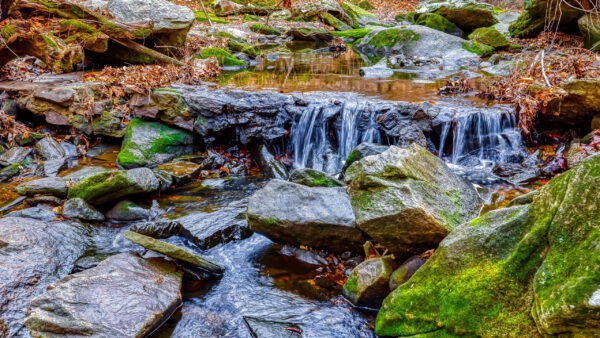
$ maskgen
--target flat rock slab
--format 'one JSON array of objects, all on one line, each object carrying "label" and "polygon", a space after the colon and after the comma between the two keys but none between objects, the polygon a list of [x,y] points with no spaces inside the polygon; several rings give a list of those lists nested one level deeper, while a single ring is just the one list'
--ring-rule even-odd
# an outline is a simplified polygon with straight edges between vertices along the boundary
[{"label": "flat rock slab", "polygon": [[62,197],[67,195],[68,190],[65,181],[59,178],[43,178],[26,182],[16,187],[15,190],[18,194],[32,196],[36,194],[50,194]]},{"label": "flat rock slab", "polygon": [[182,274],[176,271],[175,265],[160,258],[144,259],[133,253],[123,253],[107,258],[95,267],[66,277],[53,284],[49,290],[32,300],[25,323],[33,336],[52,336],[57,335],[111,337],[144,337],[150,333],[168,319],[182,302],[181,290]]},{"label": "flat rock slab", "polygon": [[89,243],[84,226],[73,222],[46,222],[29,218],[9,217],[0,218],[0,331],[0,335],[10,337],[26,336],[26,331],[23,326],[27,308],[32,298],[42,293],[48,285],[65,276],[71,271],[76,260],[84,253]]}]

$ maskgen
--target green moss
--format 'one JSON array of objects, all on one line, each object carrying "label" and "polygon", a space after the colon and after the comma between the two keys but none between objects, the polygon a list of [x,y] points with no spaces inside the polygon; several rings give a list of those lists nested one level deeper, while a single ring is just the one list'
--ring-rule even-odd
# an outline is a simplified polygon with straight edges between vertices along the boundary
[{"label": "green moss", "polygon": [[439,31],[446,32],[459,31],[459,29],[456,25],[437,13],[425,13],[418,16],[418,18],[415,22],[416,24],[428,27]]},{"label": "green moss", "polygon": [[368,34],[371,30],[366,28],[361,28],[357,29],[342,31],[335,31],[331,32],[331,34],[337,37],[358,39],[362,38]]},{"label": "green moss", "polygon": [[516,21],[510,24],[509,28],[510,36],[520,38],[534,37],[543,31],[545,24],[545,18],[544,16],[536,18],[532,17],[528,12],[523,12]]},{"label": "green moss", "polygon": [[358,274],[351,274],[346,281],[343,286],[343,290],[344,294],[353,295],[355,295],[358,291]]},{"label": "green moss", "polygon": [[[212,23],[215,23],[226,24],[230,22],[216,16],[214,13],[208,12],[208,16],[210,19]],[[203,22],[208,22],[206,16],[202,10],[198,10],[200,11],[194,11],[194,14],[196,21]]]},{"label": "green moss", "polygon": [[2,37],[6,40],[8,40],[11,36],[15,34],[16,31],[14,26],[11,25],[7,23],[7,24],[4,25],[1,30]]},{"label": "green moss", "polygon": [[246,13],[243,17],[242,21],[243,23],[250,22],[257,22],[261,20],[257,17],[253,15],[247,14]]},{"label": "green moss", "polygon": [[42,35],[42,38],[45,43],[50,47],[55,50],[58,50],[58,46],[54,40],[52,38],[49,32],[49,35]]},{"label": "green moss", "polygon": [[139,29],[135,29],[131,32],[134,36],[135,38],[139,39],[143,39],[147,37],[152,33],[152,29],[150,28],[141,28]]},{"label": "green moss", "polygon": [[79,20],[73,19],[63,19],[58,22],[64,27],[86,33],[95,33],[97,30],[93,27]]},{"label": "green moss", "polygon": [[70,9],[71,13],[72,13],[76,16],[80,18],[84,18],[86,14],[85,13],[80,7],[74,5],[70,5]]},{"label": "green moss", "polygon": [[488,27],[484,28],[479,28],[474,31],[469,35],[469,39],[478,43],[486,45],[495,48],[503,48],[509,46],[509,42],[504,35],[494,28],[492,27]]},{"label": "green moss", "polygon": [[462,45],[463,49],[464,49],[472,53],[474,53],[480,56],[480,57],[484,57],[491,56],[494,50],[494,48],[477,42],[472,41],[470,42],[463,42]]},{"label": "green moss", "polygon": [[369,1],[365,0],[358,4],[358,7],[363,8],[361,9],[367,10],[367,11],[376,9]]},{"label": "green moss", "polygon": [[333,27],[335,30],[340,31],[345,31],[350,30],[353,28],[331,14],[327,12],[323,12],[325,13],[320,13],[319,16],[325,23]]},{"label": "green moss", "polygon": [[420,36],[416,33],[408,29],[392,28],[394,29],[389,29],[383,30],[374,35],[367,43],[377,48],[392,47],[399,43],[415,41],[418,41]]},{"label": "green moss", "polygon": [[280,222],[281,221],[275,218],[266,218],[261,220],[263,224],[268,225],[266,226],[274,225]]},{"label": "green moss", "polygon": [[359,7],[347,2],[343,2],[341,6],[345,13],[349,16],[353,23],[353,28],[359,28],[364,25],[368,23],[373,22],[377,23],[378,21],[377,16]]},{"label": "green moss", "polygon": [[235,41],[236,40],[230,40],[227,45],[230,50],[236,52],[240,52],[244,53],[253,57],[260,55],[260,51],[256,49],[248,43]]},{"label": "green moss", "polygon": [[258,33],[268,35],[276,35],[278,36],[282,34],[279,30],[272,28],[260,23],[255,23],[250,26],[250,30],[256,33]]},{"label": "green moss", "polygon": [[497,15],[502,14],[508,12],[508,11],[501,8],[497,6],[494,6],[494,14]]},{"label": "green moss", "polygon": [[406,21],[411,23],[415,23],[419,17],[420,15],[420,13],[413,12],[409,12],[409,13],[395,15],[395,21],[399,22]]},{"label": "green moss", "polygon": [[211,57],[216,57],[218,61],[221,66],[234,66],[241,67],[246,66],[246,63],[232,56],[230,53],[223,49],[219,48],[204,48],[201,52],[197,57],[203,59]]}]

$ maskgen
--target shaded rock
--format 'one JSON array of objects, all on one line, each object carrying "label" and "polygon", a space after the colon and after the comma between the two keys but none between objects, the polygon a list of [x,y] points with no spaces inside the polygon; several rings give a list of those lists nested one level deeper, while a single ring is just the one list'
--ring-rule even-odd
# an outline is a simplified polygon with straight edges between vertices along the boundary
[{"label": "shaded rock", "polygon": [[104,215],[91,206],[81,198],[73,198],[66,201],[63,207],[62,216],[68,218],[76,218],[81,220],[90,221],[104,221]]},{"label": "shaded rock", "polygon": [[124,168],[147,167],[153,167],[166,162],[178,156],[193,152],[194,136],[188,132],[170,127],[154,122],[147,122],[137,119],[133,119],[128,125],[121,151],[118,155],[117,160],[117,164]]},{"label": "shaded rock", "polygon": [[92,175],[108,171],[106,168],[97,166],[85,166],[73,172],[66,175],[60,177],[64,180],[73,181],[77,182]]},{"label": "shaded rock", "polygon": [[166,238],[170,237],[179,233],[180,225],[178,222],[165,219],[164,220],[160,220],[137,223],[133,225],[129,230],[146,236],[156,238]]},{"label": "shaded rock", "polygon": [[51,210],[51,208],[42,206],[38,206],[15,211],[8,214],[7,217],[15,217],[35,219],[48,222],[52,221],[58,217],[56,213]]},{"label": "shaded rock", "polygon": [[[526,12],[523,12],[515,22],[511,24],[509,28],[511,36],[521,38],[530,37],[534,37],[544,30],[547,23],[554,30],[570,33],[577,32],[577,20],[585,14],[585,11],[579,10],[580,5],[574,5],[565,1],[558,2],[547,0],[529,0],[524,2]],[[548,15],[548,13],[557,13],[557,15]]]},{"label": "shaded rock", "polygon": [[294,266],[294,269],[297,269],[299,264],[300,265],[304,266],[305,271],[309,272],[310,271],[320,267],[329,265],[329,262],[324,258],[310,251],[295,247],[287,245],[283,245],[278,253],[284,262],[282,264],[289,266]]},{"label": "shaded rock", "polygon": [[49,195],[38,195],[27,199],[26,202],[27,204],[32,205],[43,204],[55,206],[60,206],[63,204],[63,200],[60,198],[55,196]]},{"label": "shaded rock", "polygon": [[51,178],[46,178],[38,179],[26,182],[21,184],[14,189],[18,194],[32,196],[36,194],[50,194],[55,195],[61,197],[67,196],[67,187],[65,181],[59,178]]},{"label": "shaded rock", "polygon": [[468,32],[481,27],[489,27],[499,22],[494,15],[494,8],[492,5],[471,0],[429,0],[420,3],[416,10],[417,13],[436,13],[444,17],[455,24],[463,30]]},{"label": "shaded rock", "polygon": [[13,200],[8,202],[0,207],[0,213],[3,213],[12,209],[22,204],[26,199],[26,197],[24,196],[19,196]]},{"label": "shaded rock", "polygon": [[479,28],[474,31],[469,35],[469,39],[476,42],[490,46],[496,49],[508,47],[510,43],[506,37],[496,29],[492,27],[486,27],[484,28]]},{"label": "shaded rock", "polygon": [[133,202],[128,200],[124,200],[119,202],[105,214],[106,218],[117,221],[136,221],[148,219],[149,215],[149,210],[144,208]]},{"label": "shaded rock", "polygon": [[45,160],[49,160],[61,158],[65,158],[65,150],[61,147],[60,143],[56,142],[52,137],[45,137],[36,143],[35,149],[38,154],[41,158]]},{"label": "shaded rock", "polygon": [[478,216],[481,200],[473,185],[450,170],[444,162],[420,146],[414,144],[405,149],[393,146],[381,154],[367,157],[351,165],[346,172],[345,179],[349,186],[349,192],[358,227],[368,235],[391,251],[400,259],[423,252],[435,246],[453,229],[462,223]]},{"label": "shaded rock", "polygon": [[330,31],[308,28],[299,28],[295,29],[291,29],[286,32],[286,35],[292,37],[296,40],[307,41],[312,41],[329,42],[334,38]]},{"label": "shaded rock", "polygon": [[538,118],[541,123],[548,128],[565,128],[565,126],[590,125],[594,115],[600,113],[600,79],[577,79],[564,82],[560,87],[565,91],[562,97],[550,100],[546,109],[538,114]]},{"label": "shaded rock", "polygon": [[391,256],[386,256],[368,259],[354,268],[343,287],[343,295],[347,298],[354,304],[360,306],[375,307],[379,307],[384,299],[390,292],[389,284],[391,275],[397,265]]},{"label": "shaded rock", "polygon": [[202,165],[196,163],[185,161],[176,160],[159,165],[156,169],[166,172],[173,178],[173,182],[177,185],[183,185],[192,181],[200,176],[203,169]]},{"label": "shaded rock", "polygon": [[205,259],[182,248],[172,244],[168,243],[140,234],[131,231],[127,231],[123,234],[125,238],[147,249],[152,250],[165,255],[194,265],[214,274],[221,274],[225,271],[222,267]]},{"label": "shaded rock", "polygon": [[463,37],[464,33],[460,28],[450,21],[444,17],[436,13],[425,13],[421,14],[416,14],[417,16],[416,20],[412,23],[419,25],[421,25],[459,37]]},{"label": "shaded rock", "polygon": [[27,332],[23,325],[27,308],[32,298],[44,292],[48,285],[65,276],[72,270],[75,261],[85,251],[89,241],[81,225],[73,222],[55,222],[49,223],[28,218],[10,217],[0,218],[0,236],[1,240],[0,251],[0,296],[2,307],[0,314],[0,321],[6,328],[3,334],[12,337],[27,336]]},{"label": "shaded rock", "polygon": [[33,336],[73,335],[115,337],[140,337],[148,335],[172,315],[182,302],[181,290],[182,274],[178,272],[173,264],[160,258],[144,259],[133,253],[122,253],[108,258],[101,262],[97,266],[66,277],[54,283],[50,289],[32,300],[25,323]]},{"label": "shaded rock", "polygon": [[346,159],[343,167],[341,172],[345,172],[349,168],[351,164],[364,158],[368,156],[381,154],[382,153],[389,149],[389,146],[380,145],[372,143],[361,143],[350,153]]},{"label": "shaded rock", "polygon": [[170,188],[173,184],[173,178],[168,172],[161,170],[156,169],[152,169],[152,171],[158,180],[159,182],[159,190],[162,192],[169,190]]},{"label": "shaded rock", "polygon": [[295,183],[311,187],[341,187],[345,185],[344,183],[338,180],[334,177],[326,173],[317,170],[306,168],[298,169],[293,171],[290,176],[289,181]]},{"label": "shaded rock", "polygon": [[291,328],[302,332],[298,324],[265,320],[259,318],[244,316],[244,320],[246,323],[253,338],[298,338],[302,337],[302,334],[290,329]]},{"label": "shaded rock", "polygon": [[578,22],[579,29],[582,34],[584,38],[584,46],[589,49],[595,50],[596,51],[600,50],[600,21],[597,16],[595,16],[588,14],[579,19]]},{"label": "shaded rock", "polygon": [[533,191],[516,197],[510,201],[507,205],[507,207],[517,206],[520,205],[524,205],[532,203],[535,196],[538,194],[539,190],[535,190]]},{"label": "shaded rock", "polygon": [[74,144],[64,141],[60,143],[61,146],[65,152],[65,157],[68,159],[75,159],[78,157],[79,153],[77,148]]},{"label": "shaded rock", "polygon": [[263,175],[267,178],[286,180],[289,176],[287,169],[279,160],[277,160],[264,144],[259,146],[258,155],[258,163],[261,168]]},{"label": "shaded rock", "polygon": [[351,20],[353,28],[360,28],[364,27],[368,24],[373,23],[378,24],[379,20],[376,15],[348,2],[343,2],[341,6],[345,13]]},{"label": "shaded rock", "polygon": [[36,172],[37,176],[53,177],[57,177],[60,172],[68,168],[67,158],[63,157],[61,158],[56,158],[44,161],[37,167]]},{"label": "shaded rock", "polygon": [[144,193],[151,193],[156,192],[159,188],[159,182],[151,170],[146,168],[137,168],[137,169],[113,171],[98,173],[81,180],[70,188],[68,194],[69,199],[78,197],[93,205],[102,204],[124,197]]},{"label": "shaded rock", "polygon": [[389,286],[390,290],[395,290],[399,286],[403,284],[409,280],[412,276],[425,262],[425,261],[418,256],[412,256],[403,263],[394,271],[390,277]]},{"label": "shaded rock", "polygon": [[226,243],[235,240],[240,240],[249,237],[252,233],[249,228],[245,216],[247,204],[246,199],[230,203],[230,204],[211,213],[195,213],[178,218],[177,221],[181,226],[181,234],[187,238],[201,249],[205,250],[222,243]]},{"label": "shaded rock", "polygon": [[272,180],[263,188],[255,193],[249,200],[247,214],[248,222],[251,230],[263,234],[276,242],[297,245],[304,245],[339,252],[361,250],[364,237],[362,233],[355,225],[355,221],[349,199],[343,188],[308,187],[294,183],[278,180]]},{"label": "shaded rock", "polygon": [[15,146],[0,154],[0,166],[8,166],[20,163],[31,153],[31,149]]},{"label": "shaded rock", "polygon": [[213,150],[209,150],[208,153],[208,158],[202,160],[201,165],[202,169],[207,170],[217,170],[223,166],[225,162],[222,156],[217,152]]}]

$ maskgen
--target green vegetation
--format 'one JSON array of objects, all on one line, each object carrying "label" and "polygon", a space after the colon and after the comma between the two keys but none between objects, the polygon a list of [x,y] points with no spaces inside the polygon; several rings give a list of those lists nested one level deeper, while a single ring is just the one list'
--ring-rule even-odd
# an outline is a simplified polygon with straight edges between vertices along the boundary
[{"label": "green vegetation", "polygon": [[420,36],[416,33],[412,31],[407,29],[394,28],[390,29],[383,30],[374,35],[367,43],[377,48],[392,47],[399,43],[403,42],[418,41]]},{"label": "green vegetation", "polygon": [[371,30],[366,28],[358,28],[360,29],[355,29],[343,31],[332,31],[331,34],[337,37],[358,39],[362,38],[368,34]]},{"label": "green vegetation", "polygon": [[63,26],[69,29],[75,30],[86,33],[93,33],[97,32],[97,29],[79,20],[73,19],[63,19],[58,22]]},{"label": "green vegetation", "polygon": [[510,45],[510,43],[505,36],[493,27],[487,27],[485,28],[479,28],[474,31],[469,35],[469,39],[475,42],[492,47],[495,49],[504,48]]},{"label": "green vegetation", "polygon": [[206,59],[212,57],[216,57],[218,61],[221,66],[232,67],[242,67],[247,66],[245,62],[234,57],[230,53],[223,49],[219,48],[205,48],[196,57],[202,59]]},{"label": "green vegetation", "polygon": [[6,40],[8,40],[11,36],[15,34],[16,31],[14,26],[11,25],[7,23],[7,24],[2,27],[1,31],[2,37]]},{"label": "green vegetation", "polygon": [[537,36],[544,29],[545,23],[545,17],[534,18],[527,12],[523,12],[516,21],[510,24],[509,28],[510,36],[520,38],[532,37]]},{"label": "green vegetation", "polygon": [[422,25],[439,31],[446,32],[460,31],[456,25],[437,13],[426,13],[419,15],[415,22],[418,25]]},{"label": "green vegetation", "polygon": [[469,42],[463,42],[462,47],[466,50],[470,52],[474,53],[480,56],[480,57],[484,57],[491,56],[494,50],[494,48],[477,42],[471,41]]},{"label": "green vegetation", "polygon": [[241,42],[234,40],[230,40],[227,45],[230,50],[236,52],[241,52],[253,57],[260,55],[260,51],[255,48],[249,44],[245,42]]},{"label": "green vegetation", "polygon": [[[221,18],[217,17],[214,13],[208,12],[208,16],[213,23],[218,23],[225,24],[229,23],[229,22]],[[198,10],[200,11],[194,11],[194,14],[196,21],[203,22],[208,22],[206,16],[202,10]]]},{"label": "green vegetation", "polygon": [[378,19],[376,15],[365,10],[360,7],[347,2],[343,2],[341,6],[345,13],[349,16],[353,23],[353,28],[359,28],[371,22],[377,23]]},{"label": "green vegetation", "polygon": [[242,21],[243,23],[250,22],[257,22],[261,20],[256,16],[248,14],[245,14],[243,17]]},{"label": "green vegetation", "polygon": [[365,0],[361,2],[357,5],[361,8],[368,11],[370,10],[374,10],[376,8],[367,0]]},{"label": "green vegetation", "polygon": [[260,23],[255,23],[250,26],[250,30],[256,33],[258,33],[268,35],[276,35],[278,36],[282,34],[279,30],[272,28]]},{"label": "green vegetation", "polygon": [[340,31],[344,31],[352,29],[352,27],[348,25],[331,14],[327,12],[323,13],[318,14],[322,20],[329,25],[332,26],[335,30]]}]

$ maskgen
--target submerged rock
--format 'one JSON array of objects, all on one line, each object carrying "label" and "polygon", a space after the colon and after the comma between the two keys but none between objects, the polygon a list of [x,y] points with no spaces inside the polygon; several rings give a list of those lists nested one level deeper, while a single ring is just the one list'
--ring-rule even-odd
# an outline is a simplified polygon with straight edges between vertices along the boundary
[{"label": "submerged rock", "polygon": [[538,191],[531,204],[495,210],[457,228],[441,242],[439,247],[422,268],[413,275],[410,282],[399,287],[385,300],[376,322],[376,334],[383,336],[416,335],[436,331],[441,335],[453,332],[461,332],[466,335],[491,336],[517,335],[522,336],[556,335],[597,336],[600,332],[598,292],[600,288],[598,258],[600,252],[596,244],[600,231],[596,225],[600,212],[600,205],[597,198],[600,187],[600,157],[596,156],[584,161],[575,168],[556,177]]},{"label": "submerged rock", "polygon": [[416,11],[418,13],[436,13],[444,17],[462,29],[468,32],[481,27],[489,27],[499,22],[494,15],[494,7],[490,4],[478,2],[473,0],[428,0],[420,3]]},{"label": "submerged rock", "polygon": [[75,218],[86,221],[104,221],[104,215],[91,206],[81,198],[73,198],[66,201],[63,207],[62,215],[66,218]]},{"label": "submerged rock", "polygon": [[133,253],[123,253],[106,258],[95,267],[68,276],[54,283],[50,289],[32,300],[25,323],[33,336],[75,335],[80,336],[125,337],[142,337],[148,335],[172,315],[182,302],[181,288],[182,274],[178,272],[173,264],[160,258],[144,259]]},{"label": "submerged rock", "polygon": [[356,227],[355,220],[349,198],[343,188],[307,187],[299,184],[278,180],[272,180],[265,187],[258,191],[248,201],[247,219],[251,230],[262,234],[276,242],[308,246],[338,252],[361,250],[364,237],[361,231]]},{"label": "submerged rock", "polygon": [[366,157],[350,166],[346,172],[345,179],[349,186],[349,192],[358,227],[368,235],[391,251],[400,259],[423,252],[434,247],[453,229],[462,223],[478,216],[481,199],[472,184],[456,174],[441,160],[420,146],[414,144],[405,149],[393,146],[381,154]]},{"label": "submerged rock", "polygon": [[119,221],[135,221],[144,220],[149,218],[149,210],[144,208],[133,202],[128,200],[124,200],[119,202],[105,214],[107,218],[112,220]]},{"label": "submerged rock", "polygon": [[389,294],[390,290],[389,283],[390,277],[397,265],[391,256],[386,256],[368,259],[354,268],[343,287],[343,295],[352,301],[351,302],[358,306],[379,307],[384,299]]},{"label": "submerged rock", "polygon": [[289,176],[287,168],[278,160],[275,157],[268,149],[264,144],[260,146],[258,152],[258,163],[262,171],[264,176],[268,178],[286,180]]},{"label": "submerged rock", "polygon": [[14,146],[0,154],[0,166],[8,166],[20,163],[31,153],[31,149],[17,146]]},{"label": "submerged rock", "polygon": [[166,172],[173,178],[173,182],[177,185],[183,185],[192,181],[200,176],[203,169],[203,166],[199,164],[187,161],[176,160],[159,165],[156,169]]},{"label": "submerged rock", "polygon": [[21,195],[25,195],[32,196],[36,194],[50,194],[55,195],[61,197],[67,196],[67,192],[68,190],[65,181],[59,178],[43,178],[26,182],[21,184],[15,188],[15,191]]},{"label": "submerged rock", "polygon": [[54,222],[50,223],[28,218],[10,217],[0,218],[0,285],[0,302],[2,306],[0,313],[0,325],[3,335],[10,337],[26,336],[27,332],[23,327],[26,311],[32,298],[44,292],[48,285],[65,276],[72,270],[75,261],[81,256],[88,246],[89,242],[84,229],[80,224],[72,222]]},{"label": "submerged rock", "polygon": [[152,193],[157,191],[159,187],[159,182],[151,170],[146,168],[137,168],[137,169],[113,171],[99,173],[88,177],[78,182],[68,190],[68,198],[74,198],[78,197],[93,205],[103,204],[123,197],[144,193]]},{"label": "submerged rock", "polygon": [[345,184],[334,177],[324,172],[308,168],[304,168],[302,169],[298,169],[293,171],[290,176],[289,181],[295,183],[311,187],[341,187]]},{"label": "submerged rock", "polygon": [[123,142],[121,151],[117,157],[117,164],[121,167],[125,168],[148,167],[153,167],[166,162],[178,156],[191,153],[193,149],[194,139],[193,135],[189,132],[177,129],[155,122],[147,122],[137,119],[133,119],[129,124]]}]

